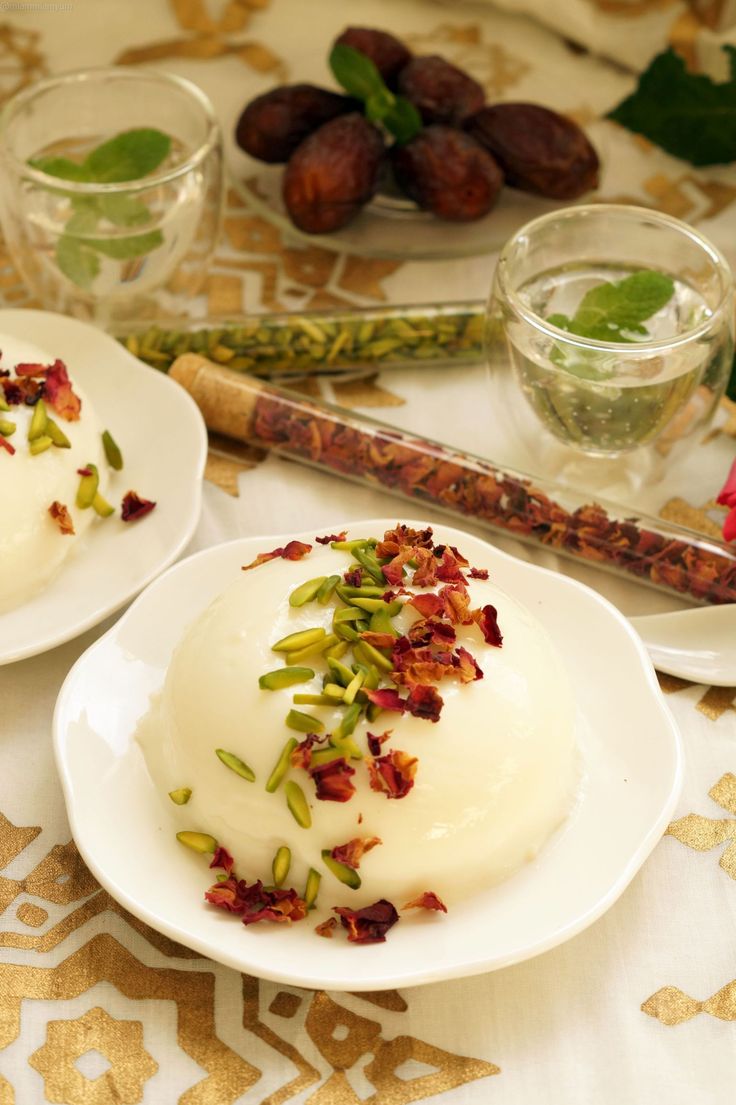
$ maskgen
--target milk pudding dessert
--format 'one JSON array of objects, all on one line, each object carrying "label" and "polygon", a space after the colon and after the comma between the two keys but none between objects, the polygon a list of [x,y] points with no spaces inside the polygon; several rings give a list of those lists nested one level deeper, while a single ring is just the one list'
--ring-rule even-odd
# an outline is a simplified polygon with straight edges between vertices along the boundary
[{"label": "milk pudding dessert", "polygon": [[[65,363],[57,358],[49,364],[28,362],[5,368],[0,358],[0,614],[15,608],[30,600],[49,583],[95,521],[116,513],[109,500],[112,474],[123,467],[122,453],[109,431],[103,427],[85,391],[70,379]],[[122,517],[126,522],[155,506],[131,491],[123,498]]]},{"label": "milk pudding dessert", "polygon": [[312,907],[319,935],[331,935],[340,923],[354,943],[379,943],[404,910],[429,909],[440,912],[509,875],[534,856],[570,810],[577,778],[573,698],[561,658],[545,630],[522,604],[496,586],[483,564],[470,564],[457,548],[439,542],[430,530],[399,525],[383,534],[347,539],[344,533],[317,536],[312,543],[293,541],[255,559],[186,631],[172,657],[162,690],[138,734],[153,778],[172,800],[180,842],[208,856],[218,873],[206,901],[241,916],[242,922],[304,920]]}]

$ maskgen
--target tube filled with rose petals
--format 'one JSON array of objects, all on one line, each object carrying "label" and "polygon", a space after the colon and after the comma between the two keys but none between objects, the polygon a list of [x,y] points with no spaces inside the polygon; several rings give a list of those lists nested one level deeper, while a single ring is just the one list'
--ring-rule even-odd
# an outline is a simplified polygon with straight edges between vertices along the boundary
[{"label": "tube filled with rose petals", "polygon": [[439,510],[468,518],[491,529],[670,592],[699,603],[728,603],[736,601],[736,549],[650,516],[631,516],[631,508],[604,501],[580,503],[580,493],[548,480],[541,480],[376,421],[218,366],[195,354],[186,354],[176,360],[169,374],[188,390],[200,408],[209,429],[246,443],[275,451],[281,455]]}]

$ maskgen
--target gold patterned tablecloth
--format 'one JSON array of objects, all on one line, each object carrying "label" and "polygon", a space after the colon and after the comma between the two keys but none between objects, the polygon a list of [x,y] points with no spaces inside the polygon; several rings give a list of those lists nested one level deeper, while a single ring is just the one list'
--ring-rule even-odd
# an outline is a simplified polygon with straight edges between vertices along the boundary
[{"label": "gold patterned tablecloth", "polygon": [[[672,1105],[732,1102],[736,1023],[736,688],[704,688],[663,676],[660,682],[684,735],[687,763],[685,790],[677,818],[625,895],[594,927],[548,955],[494,974],[397,993],[327,994],[259,981],[205,960],[139,923],[98,886],[81,861],[70,837],[50,745],[50,720],[56,693],[73,662],[106,626],[47,654],[0,671],[0,1105],[135,1103],[199,1105],[395,1105],[434,1098],[453,1105],[553,1103],[646,1105],[657,1097]],[[0,97],[48,72],[116,61],[167,67],[201,83],[229,124],[245,100],[289,74],[290,60],[350,22],[388,24],[425,52],[438,51],[483,65],[490,95],[551,101],[591,124],[629,89],[633,79],[615,66],[593,59],[542,28],[478,4],[436,5],[410,0],[154,0],[66,0],[26,3],[0,2]],[[223,316],[242,311],[485,296],[493,258],[425,264],[363,259],[294,244],[248,210],[230,188],[221,244],[198,311]],[[395,512],[392,499],[213,439],[208,464],[203,517],[190,551],[236,536],[319,527],[333,521]],[[600,134],[611,166],[608,197],[650,204],[699,224],[736,261],[735,180],[725,169],[697,173],[610,125]],[[473,408],[481,378],[470,372],[454,399],[450,424],[436,404],[437,376],[400,374],[310,384],[342,402],[445,438],[462,435],[483,443],[486,414]],[[692,481],[667,509],[712,528],[720,519],[696,460]],[[733,456],[736,409],[722,410],[708,454],[714,467]],[[6,257],[0,254],[0,297],[7,306],[31,303]],[[629,585],[614,597],[636,610],[640,592]]]}]

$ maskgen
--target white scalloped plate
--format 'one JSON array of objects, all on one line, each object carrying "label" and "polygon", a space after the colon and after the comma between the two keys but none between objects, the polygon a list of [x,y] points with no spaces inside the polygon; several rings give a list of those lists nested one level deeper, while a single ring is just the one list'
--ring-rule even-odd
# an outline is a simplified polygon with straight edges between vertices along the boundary
[{"label": "white scalloped plate", "polygon": [[[126,525],[116,516],[93,525],[47,587],[21,606],[0,615],[0,665],[39,654],[81,634],[124,605],[180,555],[193,534],[200,515],[202,478],[207,449],[206,429],[197,406],[181,386],[132,357],[115,339],[90,325],[57,314],[35,310],[10,309],[0,311],[0,346],[5,364],[37,358],[39,349],[51,359],[61,358],[93,402],[102,424],[108,426],[124,452],[125,467],[115,480],[120,497],[130,488],[157,502],[157,508],[142,521]],[[12,474],[6,465],[2,478]]]},{"label": "white scalloped plate", "polygon": [[[643,646],[623,616],[597,593],[568,578],[509,557],[477,538],[436,524],[438,540],[458,545],[474,564],[490,568],[497,584],[523,600],[561,647],[576,694],[578,735],[584,766],[580,797],[568,820],[534,860],[509,880],[456,906],[448,916],[427,915],[397,924],[384,944],[358,948],[341,939],[319,940],[308,921],[288,927],[262,924],[247,928],[203,902],[203,891],[212,879],[206,861],[176,844],[171,802],[155,790],[134,733],[149,707],[149,696],[161,687],[170,656],[184,629],[256,554],[283,542],[283,538],[241,539],[209,549],[180,563],[151,585],[107,634],[90,647],[72,669],[60,692],[54,718],[55,751],[74,839],[96,878],[132,913],[167,936],[233,968],[287,984],[341,990],[371,990],[425,983],[497,969],[549,950],[589,926],[617,900],[655,846],[670,819],[680,791],[682,772],[680,739]],[[383,533],[396,519],[352,523],[348,536]]]}]

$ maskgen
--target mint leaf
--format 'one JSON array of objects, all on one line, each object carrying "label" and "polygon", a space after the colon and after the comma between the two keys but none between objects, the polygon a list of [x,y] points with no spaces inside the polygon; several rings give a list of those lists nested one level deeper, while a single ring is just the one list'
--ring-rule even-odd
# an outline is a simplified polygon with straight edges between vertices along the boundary
[{"label": "mint leaf", "polygon": [[674,293],[674,282],[668,275],[652,270],[643,270],[614,283],[605,281],[589,290],[584,296],[573,317],[565,328],[574,334],[598,340],[619,342],[629,340],[622,331],[647,335],[648,331],[641,323],[653,316],[667,304]]},{"label": "mint leaf", "polygon": [[82,166],[89,175],[86,179],[98,183],[111,183],[137,180],[143,178],[153,171],[163,162],[170,152],[171,140],[169,136],[153,128],[141,128],[123,132],[97,147],[87,156]]},{"label": "mint leaf", "polygon": [[570,318],[563,314],[552,314],[545,320],[560,329],[569,331],[571,322]]},{"label": "mint leaf", "polygon": [[96,239],[90,238],[85,240],[85,246],[113,259],[124,260],[135,258],[143,255],[161,246],[164,240],[161,231],[153,230],[148,233],[116,239]]},{"label": "mint leaf", "polygon": [[373,95],[385,89],[385,84],[375,64],[365,55],[356,49],[345,44],[336,44],[332,49],[329,58],[329,65],[338,83],[351,95],[365,101]]},{"label": "mint leaf", "polygon": [[112,194],[99,196],[97,200],[100,215],[104,217],[117,226],[137,226],[150,220],[150,212],[148,208],[143,202],[125,194],[116,195]]},{"label": "mint leaf", "polygon": [[78,240],[67,235],[62,235],[58,240],[55,252],[56,261],[61,271],[78,286],[83,289],[88,289],[99,272],[100,263],[98,258],[94,252]]},{"label": "mint leaf", "polygon": [[717,84],[708,75],[688,73],[684,60],[671,49],[657,55],[639,78],[637,89],[610,112],[608,117],[630,130],[643,135],[669,153],[699,167],[736,161],[736,48],[727,44],[723,48],[728,57],[730,73],[728,80]]},{"label": "mint leaf", "polygon": [[65,157],[48,157],[29,159],[28,164],[33,168],[61,179],[78,182],[86,182],[90,179],[84,166]]},{"label": "mint leaf", "polygon": [[398,144],[403,145],[421,131],[423,125],[421,116],[415,106],[408,100],[403,97],[397,96],[394,104],[382,119],[383,124],[394,136]]},{"label": "mint leaf", "polygon": [[403,97],[397,96],[387,88],[375,64],[361,52],[345,44],[336,44],[331,51],[329,63],[336,80],[349,94],[364,101],[366,118],[375,123],[380,123],[402,144],[408,141],[422,129],[422,119],[414,105]]}]

